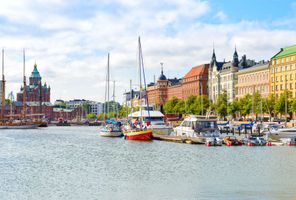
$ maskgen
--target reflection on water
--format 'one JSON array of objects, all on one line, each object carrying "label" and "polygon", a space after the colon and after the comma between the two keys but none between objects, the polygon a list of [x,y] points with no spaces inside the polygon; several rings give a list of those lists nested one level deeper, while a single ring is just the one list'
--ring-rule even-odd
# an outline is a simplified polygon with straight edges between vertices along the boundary
[{"label": "reflection on water", "polygon": [[126,141],[121,138],[104,138],[99,136],[97,127],[50,127],[45,129],[31,130],[0,130],[0,199],[113,199],[222,199],[293,199],[296,195],[296,169],[296,147],[224,147],[210,148],[203,146],[169,143],[157,141],[149,142]]}]

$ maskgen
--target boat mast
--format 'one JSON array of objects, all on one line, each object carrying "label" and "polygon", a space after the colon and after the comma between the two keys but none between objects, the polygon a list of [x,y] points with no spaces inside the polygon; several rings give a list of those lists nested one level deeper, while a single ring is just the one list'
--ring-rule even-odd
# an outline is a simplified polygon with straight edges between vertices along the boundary
[{"label": "boat mast", "polygon": [[23,120],[26,121],[26,108],[27,110],[26,106],[27,108],[26,103],[26,83],[25,68],[25,49],[23,49],[23,82],[24,86],[23,91]]},{"label": "boat mast", "polygon": [[107,71],[107,113],[109,113],[109,99],[110,101],[109,97],[110,99],[110,95],[109,92],[110,94],[109,88],[110,90],[109,86],[110,78],[110,74],[109,69],[110,71],[109,67],[110,69],[110,55],[108,52],[108,56]]},{"label": "boat mast", "polygon": [[156,91],[157,93],[156,88],[156,78],[154,74],[154,108],[156,111]]},{"label": "boat mast", "polygon": [[140,107],[140,125],[142,125],[142,120],[143,122],[142,117],[142,92],[141,77],[141,45],[140,38],[139,36],[138,40],[139,56],[138,54],[139,58],[139,74],[138,72],[139,76],[139,91]]},{"label": "boat mast", "polygon": [[5,121],[4,117],[5,103],[5,83],[4,68],[4,49],[2,49],[2,100],[1,115],[1,120],[3,124]]},{"label": "boat mast", "polygon": [[131,116],[132,118],[133,106],[133,101],[132,88],[132,79],[130,79],[130,104],[131,112]]}]

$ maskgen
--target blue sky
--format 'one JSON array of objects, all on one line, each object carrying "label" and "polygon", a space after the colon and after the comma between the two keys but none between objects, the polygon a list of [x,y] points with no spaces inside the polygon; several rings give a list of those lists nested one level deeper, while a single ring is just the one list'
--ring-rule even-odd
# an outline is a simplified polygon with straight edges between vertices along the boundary
[{"label": "blue sky", "polygon": [[88,1],[76,0],[71,1],[55,0],[48,1],[40,0],[13,0],[0,3],[0,45],[5,48],[5,62],[8,91],[18,92],[21,82],[21,56],[22,48],[26,48],[27,56],[27,77],[32,69],[35,59],[43,79],[52,87],[52,100],[59,99],[85,98],[100,101],[104,99],[104,83],[107,53],[111,52],[111,79],[117,81],[117,99],[122,100],[122,93],[129,88],[129,78],[136,82],[137,50],[137,36],[141,36],[148,83],[153,80],[153,75],[159,76],[160,70],[160,62],[164,62],[164,73],[171,78],[184,76],[191,67],[209,62],[214,42],[218,60],[230,60],[236,44],[240,58],[244,53],[249,58],[257,61],[262,60],[267,60],[282,47],[295,44],[296,37],[296,0],[165,0],[161,1],[133,0],[92,0]]}]

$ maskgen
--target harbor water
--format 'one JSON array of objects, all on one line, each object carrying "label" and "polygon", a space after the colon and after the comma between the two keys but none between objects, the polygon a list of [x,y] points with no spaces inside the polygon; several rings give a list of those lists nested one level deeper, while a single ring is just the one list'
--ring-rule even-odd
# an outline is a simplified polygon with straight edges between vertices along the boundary
[{"label": "harbor water", "polygon": [[203,145],[192,145],[158,141],[147,142],[127,141],[122,138],[104,138],[99,136],[98,127],[76,127],[51,127],[33,130],[0,130],[0,199],[6,200],[19,199],[23,200],[74,199],[92,200],[99,199],[159,199],[170,200],[223,199],[227,200],[234,199],[296,199],[296,147],[275,146],[271,147],[207,147]]}]

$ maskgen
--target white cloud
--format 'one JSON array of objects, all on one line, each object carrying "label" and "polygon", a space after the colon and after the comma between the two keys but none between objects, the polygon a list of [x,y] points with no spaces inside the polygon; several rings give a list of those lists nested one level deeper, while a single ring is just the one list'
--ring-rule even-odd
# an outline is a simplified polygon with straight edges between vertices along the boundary
[{"label": "white cloud", "polygon": [[214,16],[222,22],[225,22],[223,21],[227,20],[228,16],[222,11],[218,11],[220,12],[216,12],[218,13]]},{"label": "white cloud", "polygon": [[[129,79],[137,80],[137,37],[141,34],[147,77],[148,81],[152,81],[154,73],[158,78],[160,67],[160,62],[164,62],[166,75],[181,77],[193,66],[208,62],[211,56],[213,42],[215,42],[216,53],[218,60],[230,60],[236,43],[239,55],[247,54],[247,58],[253,58],[257,60],[268,59],[281,47],[295,43],[294,38],[296,31],[292,30],[268,30],[262,23],[243,21],[236,23],[207,24],[199,22],[200,17],[208,14],[211,9],[207,1],[183,0],[166,0],[161,2],[153,1],[152,2],[127,0],[100,1],[101,4],[116,4],[122,7],[119,12],[97,9],[88,18],[80,17],[78,12],[74,17],[65,13],[63,9],[69,6],[65,1],[56,0],[52,3],[44,3],[40,0],[36,1],[24,0],[26,1],[11,1],[0,7],[0,15],[10,21],[5,28],[6,32],[0,33],[0,44],[6,48],[6,74],[8,90],[17,92],[22,82],[21,70],[22,66],[22,58],[21,49],[25,47],[27,51],[27,77],[31,71],[36,60],[41,74],[46,82],[52,86],[52,99],[61,98],[65,99],[78,98],[85,98],[103,101],[104,97],[104,89],[105,71],[107,59],[107,53],[111,51],[111,77],[117,81],[117,97],[121,99],[121,95],[129,86]],[[221,10],[220,19],[225,21],[225,17]]]}]

